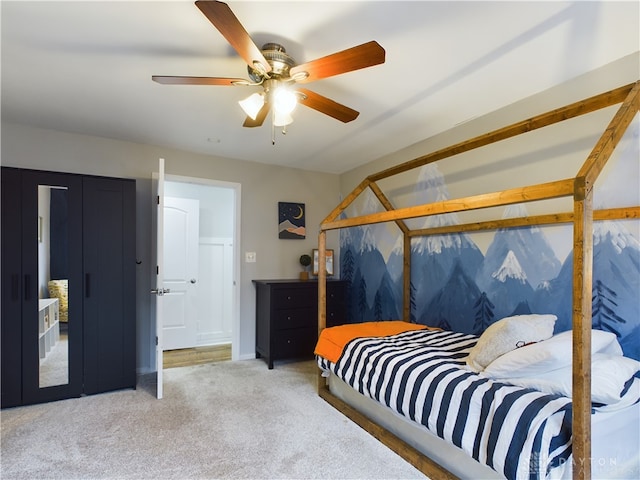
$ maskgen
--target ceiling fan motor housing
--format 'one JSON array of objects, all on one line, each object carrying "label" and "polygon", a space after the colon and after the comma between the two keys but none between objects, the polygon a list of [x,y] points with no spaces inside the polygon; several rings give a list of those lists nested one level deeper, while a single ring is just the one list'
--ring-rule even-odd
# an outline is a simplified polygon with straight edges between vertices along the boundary
[{"label": "ceiling fan motor housing", "polygon": [[297,64],[291,56],[287,54],[285,49],[282,45],[275,43],[267,43],[262,46],[261,50],[265,58],[273,70],[267,75],[249,66],[247,68],[249,76],[255,83],[261,83],[265,78],[288,79],[289,77],[289,70]]}]

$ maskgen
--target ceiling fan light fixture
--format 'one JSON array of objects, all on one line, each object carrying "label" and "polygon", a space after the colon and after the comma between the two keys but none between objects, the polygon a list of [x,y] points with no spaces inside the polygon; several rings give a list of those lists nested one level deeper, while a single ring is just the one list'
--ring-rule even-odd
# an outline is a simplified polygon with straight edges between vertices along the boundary
[{"label": "ceiling fan light fixture", "polygon": [[273,124],[276,127],[284,127],[293,123],[293,117],[288,113],[281,113],[274,109]]},{"label": "ceiling fan light fixture", "polygon": [[274,105],[274,109],[277,113],[282,114],[289,115],[295,108],[297,104],[297,98],[294,92],[285,87],[280,86],[276,89],[273,94]]},{"label": "ceiling fan light fixture", "polygon": [[253,120],[255,120],[258,114],[264,105],[264,98],[262,94],[258,93],[254,93],[243,100],[241,100],[238,102],[241,107],[247,116],[249,116]]}]

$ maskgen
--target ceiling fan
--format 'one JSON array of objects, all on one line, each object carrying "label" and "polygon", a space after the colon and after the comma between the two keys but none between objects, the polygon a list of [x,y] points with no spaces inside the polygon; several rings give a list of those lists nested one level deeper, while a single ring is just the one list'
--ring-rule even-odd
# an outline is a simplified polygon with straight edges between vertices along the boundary
[{"label": "ceiling fan", "polygon": [[247,64],[249,80],[241,78],[177,76],[152,76],[152,80],[161,84],[187,85],[242,86],[262,86],[263,90],[239,102],[247,115],[243,127],[260,127],[271,110],[272,116],[272,126],[285,127],[293,121],[290,114],[298,103],[346,123],[356,119],[359,112],[312,91],[302,88],[290,88],[295,84],[302,84],[384,63],[385,59],[385,51],[375,40],[299,65],[287,53],[282,45],[275,43],[266,43],[260,50],[226,3],[213,0],[199,0],[194,3],[208,19],[219,31]]}]

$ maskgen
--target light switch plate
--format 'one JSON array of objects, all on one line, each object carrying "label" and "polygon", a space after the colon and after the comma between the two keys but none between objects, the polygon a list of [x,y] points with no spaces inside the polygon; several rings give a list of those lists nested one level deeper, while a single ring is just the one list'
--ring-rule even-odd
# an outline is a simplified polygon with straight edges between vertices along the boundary
[{"label": "light switch plate", "polygon": [[255,263],[256,261],[256,252],[245,252],[245,262],[248,263]]}]

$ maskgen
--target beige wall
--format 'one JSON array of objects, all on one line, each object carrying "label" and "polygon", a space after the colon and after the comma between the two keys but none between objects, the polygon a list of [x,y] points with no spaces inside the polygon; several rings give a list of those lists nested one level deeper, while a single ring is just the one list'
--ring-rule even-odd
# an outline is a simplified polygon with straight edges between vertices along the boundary
[{"label": "beige wall", "polygon": [[[339,201],[339,176],[271,166],[258,163],[238,161],[101,138],[40,129],[14,124],[2,124],[2,165],[45,170],[130,178],[137,179],[137,259],[142,262],[137,271],[137,364],[140,371],[155,370],[155,356],[154,347],[155,329],[149,294],[153,269],[150,263],[151,237],[151,174],[158,171],[158,157],[166,158],[166,174],[228,181],[241,184],[240,283],[240,332],[239,359],[254,356],[255,332],[255,295],[252,279],[267,278],[297,278],[300,269],[298,258],[303,253],[310,252],[317,244],[318,224]],[[300,202],[306,204],[307,239],[303,240],[278,240],[277,201]],[[257,263],[244,263],[245,251],[257,252]],[[328,238],[328,247],[338,249],[337,234]]]},{"label": "beige wall", "polygon": [[[340,176],[342,196],[346,196],[368,175],[467,140],[540,114],[639,80],[640,68],[640,52],[637,52],[566,83],[517,102],[507,107],[469,121],[449,130],[345,173]],[[586,152],[587,156],[593,146],[585,136],[595,134],[599,136],[610,119],[615,107],[609,113],[605,112],[588,120],[581,119],[570,125],[564,126],[565,130],[552,126],[533,134],[524,134],[518,142],[503,141],[496,144],[497,149],[479,149],[449,162],[439,162],[438,166],[445,163],[455,164],[442,167],[443,171],[453,174],[463,170],[467,171],[469,178],[458,175],[461,180],[468,180],[462,190],[467,196],[478,192],[469,191],[469,181],[482,183],[487,191],[504,189],[503,183],[505,169],[499,164],[491,170],[473,170],[478,165],[490,162],[489,158],[498,155],[507,158],[536,150],[543,151],[541,147],[555,143],[559,148],[555,151],[544,150],[544,158],[535,158],[539,162],[563,156],[568,149],[576,153]],[[574,167],[586,159],[586,155],[563,163],[554,163],[550,169],[540,163],[532,170],[536,176],[541,172],[573,176],[576,172]],[[583,143],[566,148],[570,141],[584,139]],[[469,96],[479,92],[468,92],[460,95],[461,100]],[[532,183],[535,179],[527,177],[523,184]],[[512,179],[507,178],[505,182],[514,187]],[[484,173],[485,177],[480,180],[478,173]],[[508,88],[508,79],[503,79],[506,83]],[[428,112],[424,115],[428,120]]]}]

